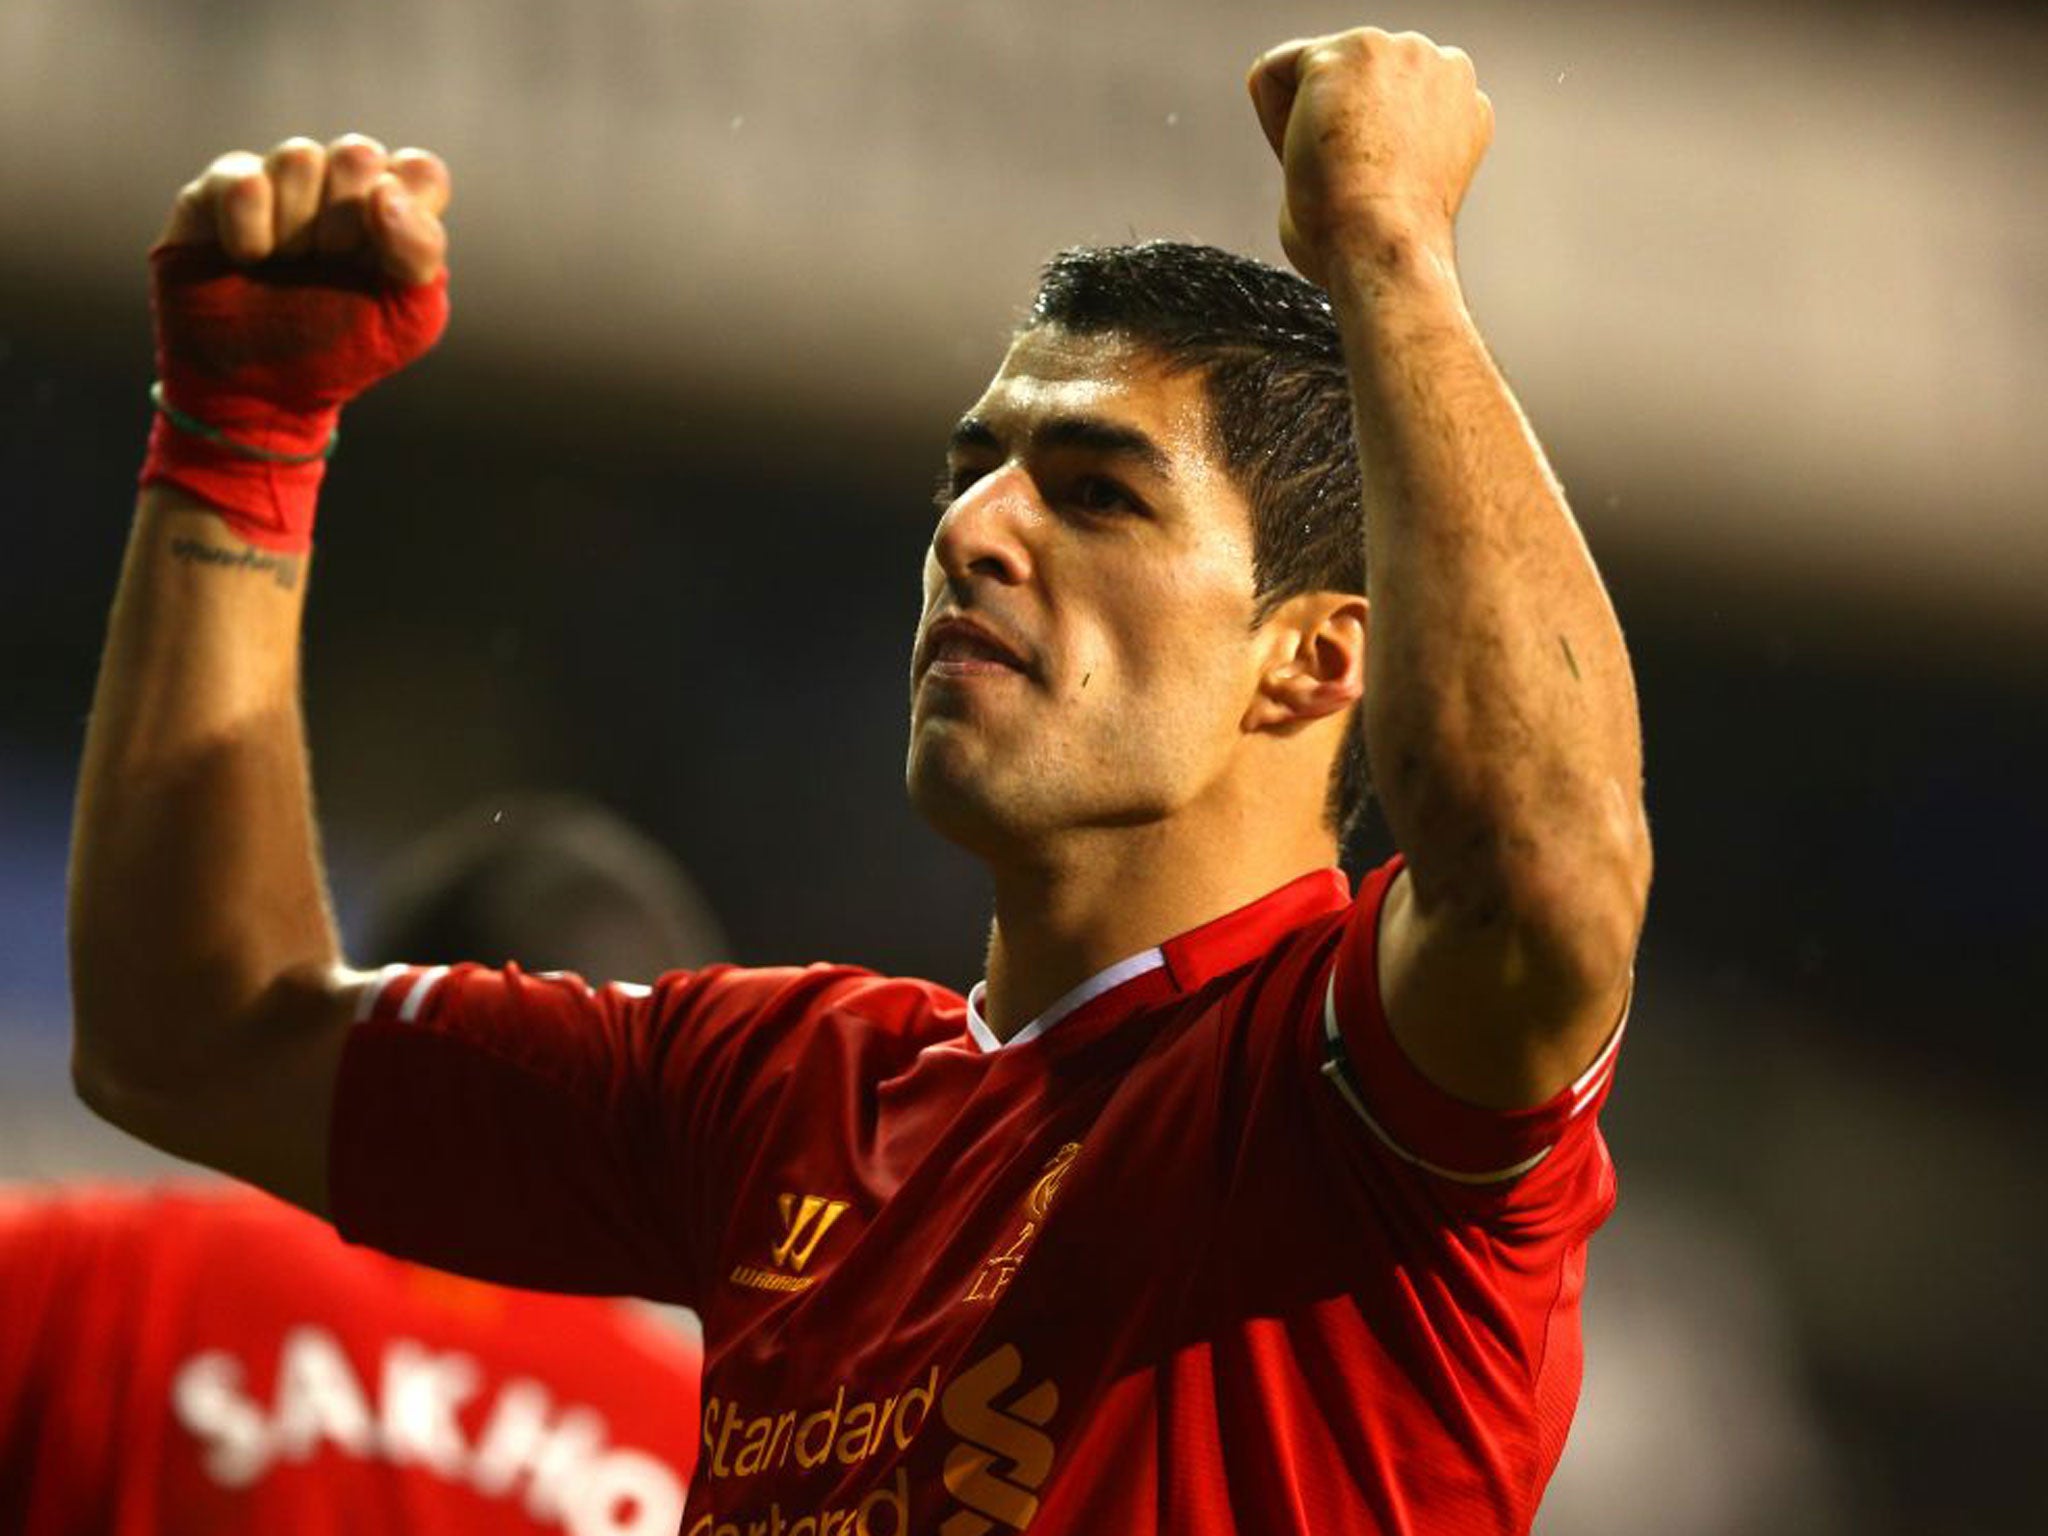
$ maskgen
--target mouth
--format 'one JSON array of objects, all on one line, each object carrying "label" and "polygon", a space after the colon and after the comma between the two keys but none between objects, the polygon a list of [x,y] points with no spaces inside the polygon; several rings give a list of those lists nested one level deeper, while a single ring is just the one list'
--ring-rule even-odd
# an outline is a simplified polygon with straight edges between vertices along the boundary
[{"label": "mouth", "polygon": [[965,677],[1010,674],[1033,677],[1033,668],[1021,650],[1009,643],[983,622],[960,615],[953,615],[934,621],[925,632],[917,651],[917,676]]}]

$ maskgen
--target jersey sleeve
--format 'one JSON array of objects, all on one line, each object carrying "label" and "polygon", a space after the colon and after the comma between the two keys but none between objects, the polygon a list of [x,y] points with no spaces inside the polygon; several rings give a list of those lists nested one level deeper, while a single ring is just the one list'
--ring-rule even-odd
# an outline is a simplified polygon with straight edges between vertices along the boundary
[{"label": "jersey sleeve", "polygon": [[407,1258],[497,1282],[558,1291],[637,1295],[686,1305],[696,1300],[730,1129],[745,1099],[775,1092],[774,1049],[813,1020],[820,1000],[850,973],[826,967],[773,971],[717,967],[665,977],[654,986],[588,984],[574,975],[461,967],[390,967],[365,987],[340,1069],[330,1132],[330,1211],[342,1236]]},{"label": "jersey sleeve", "polygon": [[1402,862],[1397,857],[1362,881],[1319,1001],[1319,1068],[1352,1118],[1386,1155],[1459,1196],[1457,1202],[1480,1209],[1513,1206],[1532,1207],[1569,1192],[1576,1203],[1612,1204],[1613,1173],[1595,1127],[1612,1084],[1625,1018],[1580,1077],[1543,1104],[1513,1112],[1489,1109],[1464,1101],[1437,1086],[1410,1061],[1388,1024],[1378,980],[1378,939],[1381,911]]}]

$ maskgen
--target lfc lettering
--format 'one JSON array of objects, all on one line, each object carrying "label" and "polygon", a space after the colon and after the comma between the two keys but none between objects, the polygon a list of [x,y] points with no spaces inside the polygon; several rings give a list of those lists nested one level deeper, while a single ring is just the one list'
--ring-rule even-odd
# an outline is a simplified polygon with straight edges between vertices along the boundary
[{"label": "lfc lettering", "polygon": [[1008,1288],[1031,1245],[1043,1225],[1065,1176],[1082,1148],[1079,1142],[1068,1142],[1055,1153],[1026,1197],[1024,1217],[1012,1236],[999,1251],[989,1257],[975,1275],[963,1299],[970,1302],[992,1302]]},{"label": "lfc lettering", "polygon": [[1008,1287],[1038,1230],[1037,1222],[1026,1220],[1011,1242],[1000,1252],[991,1256],[977,1273],[964,1299],[970,1301],[992,1301]]}]

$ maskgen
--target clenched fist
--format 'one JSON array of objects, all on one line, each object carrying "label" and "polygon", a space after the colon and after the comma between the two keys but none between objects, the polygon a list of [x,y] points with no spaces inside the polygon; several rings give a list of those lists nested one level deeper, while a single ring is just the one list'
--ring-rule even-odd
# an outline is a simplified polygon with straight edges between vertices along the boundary
[{"label": "clenched fist", "polygon": [[1279,228],[1284,250],[1301,275],[1328,288],[1338,262],[1390,262],[1417,250],[1450,265],[1456,214],[1491,138],[1494,114],[1467,55],[1417,34],[1362,28],[1334,35],[1286,43],[1265,53],[1251,69],[1248,83],[1262,128],[1282,163],[1286,183]]},{"label": "clenched fist", "polygon": [[415,285],[434,280],[444,267],[447,241],[440,219],[450,197],[450,176],[441,159],[426,150],[406,149],[392,154],[367,136],[347,135],[324,147],[308,138],[286,139],[261,157],[241,150],[220,156],[178,194],[158,246],[216,247],[233,262],[252,265],[276,258],[329,265],[334,269],[374,267],[396,284]]},{"label": "clenched fist", "polygon": [[352,134],[325,146],[304,138],[287,139],[261,158],[242,151],[221,156],[179,193],[151,259],[161,409],[142,479],[177,484],[217,510],[247,540],[276,550],[302,550],[310,541],[314,497],[342,405],[431,348],[446,326],[446,234],[440,218],[451,194],[447,166],[424,149],[389,153],[376,141]]}]

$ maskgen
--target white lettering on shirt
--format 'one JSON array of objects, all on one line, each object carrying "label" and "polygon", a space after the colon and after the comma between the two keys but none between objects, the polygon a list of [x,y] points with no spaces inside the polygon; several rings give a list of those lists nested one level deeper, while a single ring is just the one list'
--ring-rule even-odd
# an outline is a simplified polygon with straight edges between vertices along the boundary
[{"label": "white lettering on shirt", "polygon": [[385,1350],[380,1408],[381,1445],[386,1457],[394,1463],[422,1465],[450,1481],[460,1476],[466,1452],[457,1419],[461,1406],[476,1393],[478,1374],[475,1362],[457,1352],[435,1354],[410,1341],[396,1340]]},{"label": "white lettering on shirt", "polygon": [[280,1355],[275,1406],[271,1424],[271,1440],[275,1454],[294,1460],[308,1460],[325,1441],[356,1457],[368,1456],[375,1427],[370,1408],[345,1352],[329,1332],[315,1327],[299,1327],[286,1334]]},{"label": "white lettering on shirt", "polygon": [[608,1446],[605,1419],[588,1406],[556,1406],[545,1386],[525,1378],[507,1382],[489,1405],[473,1450],[461,1430],[461,1410],[477,1396],[483,1373],[476,1360],[459,1351],[436,1351],[411,1340],[393,1340],[385,1346],[374,1404],[340,1343],[325,1329],[308,1325],[289,1331],[280,1348],[274,1401],[267,1406],[250,1396],[242,1363],[226,1350],[207,1350],[188,1358],[172,1376],[171,1405],[175,1420],[200,1442],[204,1472],[226,1488],[248,1488],[280,1461],[306,1461],[327,1446],[355,1458],[421,1468],[449,1482],[465,1482],[487,1497],[518,1497],[536,1523],[560,1527],[571,1536],[670,1536],[681,1522],[684,1482],[667,1463],[641,1450]]}]

